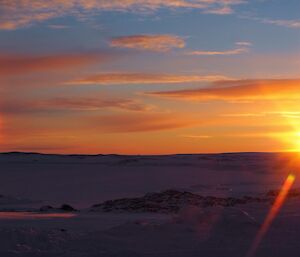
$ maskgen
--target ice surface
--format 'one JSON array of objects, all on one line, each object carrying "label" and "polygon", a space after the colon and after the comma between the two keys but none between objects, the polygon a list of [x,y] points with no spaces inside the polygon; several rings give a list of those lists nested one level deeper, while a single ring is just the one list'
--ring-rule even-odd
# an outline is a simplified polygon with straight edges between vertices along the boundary
[{"label": "ice surface", "polygon": [[[299,256],[300,248],[299,240],[300,228],[300,199],[297,189],[299,185],[297,178],[297,165],[289,163],[289,154],[254,153],[207,155],[137,156],[100,155],[92,156],[77,155],[69,156],[14,153],[0,154],[0,209],[11,212],[0,213],[0,257],[50,257],[54,256],[65,257],[146,257],[150,256],[157,257],[238,257],[245,256],[268,212],[273,201],[251,201],[236,205],[226,204],[192,206],[184,203],[187,198],[178,198],[179,207],[175,212],[161,213],[139,212],[90,212],[90,206],[109,200],[132,197],[142,199],[145,194],[153,200],[153,196],[160,196],[158,192],[171,189],[175,192],[187,192],[205,197],[211,196],[215,199],[243,199],[244,195],[259,199],[266,197],[276,197],[280,186],[289,172],[294,171],[296,176],[293,194],[289,197],[256,253],[260,257],[271,257]],[[50,210],[39,212],[39,208],[44,205],[58,207],[63,204],[69,204],[81,211],[75,212],[54,208]],[[175,204],[174,199],[164,198],[164,203]]]}]

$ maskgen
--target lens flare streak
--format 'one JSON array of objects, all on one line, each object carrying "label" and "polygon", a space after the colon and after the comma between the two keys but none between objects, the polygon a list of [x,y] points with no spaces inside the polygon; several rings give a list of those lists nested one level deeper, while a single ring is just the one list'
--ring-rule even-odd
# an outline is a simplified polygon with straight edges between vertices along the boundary
[{"label": "lens flare streak", "polygon": [[246,257],[250,257],[254,256],[255,253],[260,244],[271,225],[273,221],[279,212],[295,180],[295,175],[291,174],[290,174],[285,181],[275,201],[259,231],[252,244],[250,249],[247,254]]}]

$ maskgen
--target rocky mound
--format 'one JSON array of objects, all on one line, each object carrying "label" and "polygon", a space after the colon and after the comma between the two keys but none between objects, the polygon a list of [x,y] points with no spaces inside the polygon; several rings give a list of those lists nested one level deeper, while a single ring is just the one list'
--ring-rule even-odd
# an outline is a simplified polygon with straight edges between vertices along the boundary
[{"label": "rocky mound", "polygon": [[167,213],[175,213],[182,209],[183,207],[188,206],[209,207],[212,206],[225,206],[223,207],[234,206],[240,204],[245,204],[253,202],[265,202],[270,200],[266,198],[261,198],[246,196],[242,198],[227,197],[225,198],[210,196],[203,196],[196,194],[184,191],[170,190],[157,193],[149,193],[142,197],[138,198],[126,198],[106,201],[102,203],[94,205],[90,208],[90,211],[97,212],[144,212]]},{"label": "rocky mound", "polygon": [[70,205],[66,204],[63,204],[61,207],[57,208],[53,207],[49,205],[47,205],[40,207],[39,211],[42,212],[54,212],[58,211],[71,212],[77,212],[78,210],[74,208]]},{"label": "rocky mound", "polygon": [[[289,198],[300,197],[300,189],[296,188],[298,189],[291,189],[288,193],[287,197]],[[270,190],[267,194],[268,197],[277,197],[279,195],[280,191],[280,189],[275,189],[277,190]]]}]

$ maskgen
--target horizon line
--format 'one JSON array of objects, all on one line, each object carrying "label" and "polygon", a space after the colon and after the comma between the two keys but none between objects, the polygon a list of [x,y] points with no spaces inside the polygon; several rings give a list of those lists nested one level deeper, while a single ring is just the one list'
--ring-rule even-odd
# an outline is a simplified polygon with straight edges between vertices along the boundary
[{"label": "horizon line", "polygon": [[233,154],[275,154],[290,153],[294,153],[297,151],[240,151],[242,152],[234,151],[230,152],[202,153],[181,153],[151,154],[131,154],[111,153],[102,153],[90,154],[72,153],[66,154],[68,153],[53,153],[37,152],[9,151],[7,152],[0,152],[0,155],[11,154],[19,154],[30,155],[28,154],[37,155],[46,155],[67,156],[166,156],[187,155],[212,155]]}]

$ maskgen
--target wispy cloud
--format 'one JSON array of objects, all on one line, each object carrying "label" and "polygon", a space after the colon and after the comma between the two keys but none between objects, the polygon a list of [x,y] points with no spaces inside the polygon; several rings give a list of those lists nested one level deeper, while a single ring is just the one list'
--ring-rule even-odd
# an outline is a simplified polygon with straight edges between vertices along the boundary
[{"label": "wispy cloud", "polygon": [[290,28],[294,28],[299,29],[300,27],[300,20],[281,20],[265,19],[261,19],[261,22],[268,24],[273,24],[275,25],[282,26]]},{"label": "wispy cloud", "polygon": [[185,48],[185,43],[184,39],[178,36],[165,34],[150,34],[148,35],[136,35],[117,37],[113,38],[110,42],[110,47],[125,48],[143,50],[159,52],[164,52],[169,51],[174,48]]},{"label": "wispy cloud", "polygon": [[2,114],[20,114],[29,113],[58,112],[85,111],[96,111],[107,108],[119,109],[123,110],[132,111],[148,111],[152,109],[152,106],[143,103],[137,100],[133,99],[120,98],[88,97],[75,97],[71,98],[63,97],[57,97],[55,98],[42,100],[28,101],[2,101],[0,104],[0,109]]},{"label": "wispy cloud", "polygon": [[261,117],[274,116],[278,116],[286,118],[300,118],[300,112],[296,111],[268,111],[266,112],[247,113],[228,113],[220,115],[220,116],[225,117],[241,118],[256,117]]},{"label": "wispy cloud", "polygon": [[241,118],[256,117],[263,117],[267,114],[263,113],[259,112],[260,113],[231,113],[219,115],[222,117],[226,117]]},{"label": "wispy cloud", "polygon": [[61,30],[62,29],[68,29],[69,27],[70,26],[59,24],[51,24],[47,26],[49,27],[48,28]]},{"label": "wispy cloud", "polygon": [[252,44],[249,42],[237,42],[236,45],[237,47],[233,49],[229,50],[218,51],[214,50],[197,50],[187,51],[186,54],[189,55],[193,55],[210,56],[214,56],[221,55],[225,56],[230,55],[236,55],[245,53],[249,52],[249,48]]},{"label": "wispy cloud", "polygon": [[2,77],[13,76],[20,74],[32,73],[34,72],[57,71],[63,71],[97,63],[98,62],[103,62],[108,60],[112,57],[106,53],[95,53],[69,54],[43,55],[37,55],[15,54],[0,54],[0,74]]},{"label": "wispy cloud", "polygon": [[190,75],[162,74],[152,73],[154,74],[148,73],[102,73],[100,74],[92,75],[87,77],[72,81],[66,83],[71,84],[95,84],[102,85],[125,84],[171,84],[182,83],[205,82],[209,82],[223,80],[228,80],[232,78],[221,75],[203,75],[205,76],[197,75]]},{"label": "wispy cloud", "polygon": [[98,131],[109,133],[126,133],[141,132],[158,131],[176,129],[195,126],[200,124],[199,119],[193,118],[186,114],[174,113],[136,113],[134,114],[119,114],[100,116],[91,120],[92,126],[96,127]]},{"label": "wispy cloud", "polygon": [[205,13],[212,14],[222,15],[226,15],[234,13],[234,9],[233,11],[232,7],[228,6],[224,6],[219,8],[214,8],[206,10]]},{"label": "wispy cloud", "polygon": [[298,19],[274,19],[261,17],[251,16],[239,15],[240,18],[245,19],[257,21],[261,23],[275,25],[289,28],[298,29],[300,28],[300,20]]},{"label": "wispy cloud", "polygon": [[191,139],[209,139],[213,137],[214,136],[208,135],[178,135],[181,137]]},{"label": "wispy cloud", "polygon": [[242,80],[238,81],[230,81],[216,82],[213,87],[187,90],[166,91],[147,93],[147,94],[155,96],[166,97],[178,99],[188,99],[201,101],[214,100],[232,101],[233,100],[265,100],[288,99],[300,99],[299,86],[300,88],[300,80]]},{"label": "wispy cloud", "polygon": [[66,1],[62,0],[55,0],[51,1],[37,0],[34,1],[30,0],[1,0],[0,11],[1,15],[0,20],[0,29],[11,30],[30,25],[36,22],[41,22],[49,19],[66,15],[80,16],[85,15],[92,15],[101,11],[129,11],[136,12],[155,11],[161,8],[180,9],[198,9],[207,12],[217,14],[229,14],[233,12],[232,6],[244,3],[246,2],[242,0],[160,0],[115,0],[111,1],[103,0],[70,0]]},{"label": "wispy cloud", "polygon": [[251,42],[245,41],[241,41],[234,43],[239,46],[242,46],[249,47],[253,45]]}]

